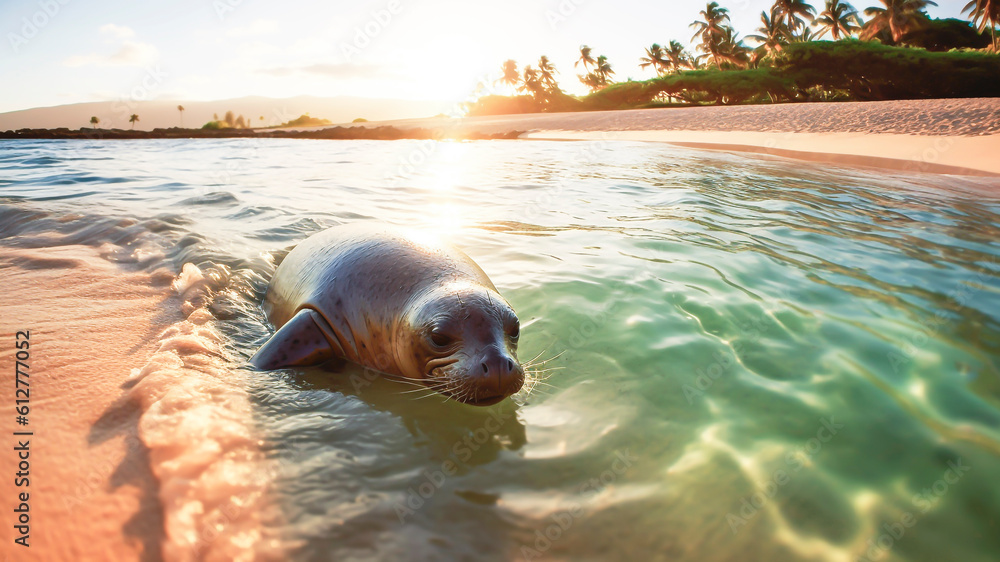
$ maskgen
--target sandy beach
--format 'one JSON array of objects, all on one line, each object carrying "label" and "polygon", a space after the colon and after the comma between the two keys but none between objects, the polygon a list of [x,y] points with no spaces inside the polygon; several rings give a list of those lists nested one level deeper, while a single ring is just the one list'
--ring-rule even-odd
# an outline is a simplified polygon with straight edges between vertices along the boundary
[{"label": "sandy beach", "polygon": [[[29,488],[14,488],[14,480],[5,478],[1,488],[6,499],[28,490],[31,515],[29,545],[19,560],[91,560],[104,559],[159,560],[164,530],[156,480],[149,464],[149,450],[137,433],[141,410],[120,388],[132,369],[155,351],[155,333],[165,321],[161,294],[151,285],[147,275],[121,271],[92,247],[77,245],[43,248],[3,248],[0,263],[6,288],[0,295],[4,316],[0,332],[5,341],[12,342],[17,331],[30,331],[30,410],[26,429],[32,431]],[[12,367],[15,351],[11,345],[0,353],[4,368]],[[13,474],[10,454],[2,460],[6,474]],[[2,414],[13,419],[13,408],[5,403]]]},{"label": "sandy beach", "polygon": [[389,125],[401,128],[418,127],[436,129],[450,135],[461,133],[497,134],[523,130],[522,139],[571,140],[617,140],[663,142],[706,149],[755,152],[776,156],[849,165],[871,166],[919,172],[987,176],[1000,176],[1000,161],[994,157],[1000,147],[1000,98],[955,99],[696,107],[568,113],[549,113],[469,117],[457,119],[437,118],[371,122],[362,124],[367,127]]},{"label": "sandy beach", "polygon": [[[0,488],[8,511],[18,506],[9,501],[26,492],[29,517],[24,550],[13,560],[247,560],[248,545],[260,542],[260,519],[268,511],[264,501],[268,473],[248,424],[250,404],[230,361],[224,360],[208,309],[212,282],[189,264],[178,277],[169,267],[142,268],[164,258],[152,245],[138,249],[152,234],[131,220],[114,221],[75,214],[53,217],[40,213],[21,213],[6,206],[0,262],[6,289],[0,293],[0,338],[12,343],[26,331],[30,342],[25,369],[30,401],[23,430],[29,452],[26,480],[5,479]],[[13,373],[16,349],[11,345],[0,352],[0,364]],[[17,458],[7,454],[0,464],[9,475],[17,472]],[[36,234],[37,229],[60,224],[72,234]],[[255,559],[268,559],[268,545],[252,548]],[[8,419],[15,419],[13,399],[0,409]]]}]

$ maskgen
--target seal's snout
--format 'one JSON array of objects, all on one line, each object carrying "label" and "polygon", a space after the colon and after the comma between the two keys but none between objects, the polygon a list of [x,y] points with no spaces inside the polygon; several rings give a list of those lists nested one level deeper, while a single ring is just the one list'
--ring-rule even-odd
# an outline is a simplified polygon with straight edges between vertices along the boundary
[{"label": "seal's snout", "polygon": [[489,394],[506,397],[519,391],[524,381],[524,374],[523,369],[517,360],[508,353],[496,350],[490,350],[482,359],[480,366],[480,375],[482,382],[480,386],[483,395]]}]

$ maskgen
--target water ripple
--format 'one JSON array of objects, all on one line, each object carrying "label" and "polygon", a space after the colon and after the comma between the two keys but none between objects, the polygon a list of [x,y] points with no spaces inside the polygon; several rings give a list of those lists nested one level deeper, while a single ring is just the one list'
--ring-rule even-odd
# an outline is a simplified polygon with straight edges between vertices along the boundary
[{"label": "water ripple", "polygon": [[[1000,549],[1000,489],[994,476],[1000,468],[1000,209],[996,181],[861,170],[634,143],[510,143],[332,142],[230,139],[217,141],[139,141],[124,143],[10,141],[0,153],[0,240],[13,245],[47,244],[55,231],[71,244],[115,245],[108,259],[155,271],[195,264],[219,286],[206,306],[217,319],[225,351],[236,365],[245,360],[270,332],[258,305],[270,275],[287,248],[322,228],[342,223],[375,220],[435,233],[463,248],[480,264],[518,311],[524,326],[521,357],[553,357],[553,371],[531,391],[490,410],[406,394],[411,386],[370,378],[359,368],[258,374],[247,382],[267,454],[281,466],[274,481],[286,520],[276,531],[302,545],[292,558],[520,558],[533,549],[553,559],[792,560],[854,560],[906,511],[919,521],[887,556],[898,560],[993,560]],[[958,458],[974,468],[940,495],[924,498]],[[424,155],[423,165],[399,168],[415,150]]]}]

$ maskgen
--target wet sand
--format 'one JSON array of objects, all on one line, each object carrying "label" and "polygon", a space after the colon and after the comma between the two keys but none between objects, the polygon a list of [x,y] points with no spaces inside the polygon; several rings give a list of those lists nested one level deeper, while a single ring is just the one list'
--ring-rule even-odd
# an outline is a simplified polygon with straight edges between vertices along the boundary
[{"label": "wet sand", "polygon": [[[2,408],[8,451],[15,445],[11,431],[31,430],[29,487],[14,487],[15,454],[0,455],[2,478],[0,508],[6,515],[0,560],[79,561],[93,560],[194,561],[279,560],[286,545],[264,535],[262,520],[279,517],[268,501],[269,483],[277,469],[265,459],[252,427],[251,405],[241,373],[224,350],[208,306],[219,279],[187,263],[179,277],[164,266],[149,271],[132,264],[136,255],[155,261],[155,253],[134,252],[113,244],[79,245],[45,234],[32,238],[14,238],[13,246],[0,246],[0,265],[5,287],[0,293],[0,337],[4,387],[13,399],[16,331],[30,332],[30,409],[28,426],[16,426],[12,399],[5,399]],[[29,492],[30,519],[29,548],[14,545],[12,522],[18,492]]]},{"label": "wet sand", "polygon": [[652,131],[541,131],[524,134],[522,138],[542,140],[625,140],[649,142],[662,142],[692,148],[733,152],[748,152],[772,156],[849,166],[862,166],[914,172],[973,176],[1000,177],[1000,159],[994,156],[1000,152],[1000,135],[974,136],[932,136],[828,132],[824,133],[787,133],[688,131]]},{"label": "wet sand", "polygon": [[[136,364],[142,364],[155,348],[155,332],[172,319],[164,318],[163,293],[151,286],[148,274],[121,272],[117,266],[101,258],[96,248],[73,245],[41,249],[1,248],[0,263],[4,287],[0,294],[0,338],[5,398],[12,398],[15,331],[30,330],[30,410],[27,429],[35,433],[30,439],[30,485],[26,488],[14,488],[13,437],[6,430],[1,458],[0,510],[4,514],[3,551],[12,560],[159,560],[164,528],[156,483],[149,464],[149,452],[136,432],[141,412],[136,403],[124,397],[122,385]],[[14,545],[11,524],[16,493],[28,490],[31,519],[28,549]],[[14,426],[13,400],[5,399],[0,412],[6,429]]]}]

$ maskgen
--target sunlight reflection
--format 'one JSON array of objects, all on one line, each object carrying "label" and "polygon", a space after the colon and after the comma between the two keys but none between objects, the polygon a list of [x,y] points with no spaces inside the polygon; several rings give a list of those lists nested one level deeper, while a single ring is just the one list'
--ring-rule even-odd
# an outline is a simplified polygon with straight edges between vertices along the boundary
[{"label": "sunlight reflection", "polygon": [[462,196],[462,186],[471,173],[475,173],[476,163],[469,161],[470,144],[454,141],[442,141],[436,143],[429,157],[426,172],[419,177],[416,186],[432,193],[430,198],[425,200],[422,216],[427,218],[420,228],[425,234],[445,241],[458,235],[470,224],[469,218],[471,210],[465,202],[468,198]]},{"label": "sunlight reflection", "polygon": [[439,193],[448,192],[455,192],[457,187],[461,184],[471,167],[468,162],[469,145],[456,141],[438,141],[434,146],[428,158],[427,174],[422,175],[418,183],[418,187]]},{"label": "sunlight reflection", "polygon": [[434,205],[428,205],[425,214],[427,222],[422,226],[422,230],[437,237],[445,242],[455,238],[468,224],[467,214],[460,203],[445,202]]}]

